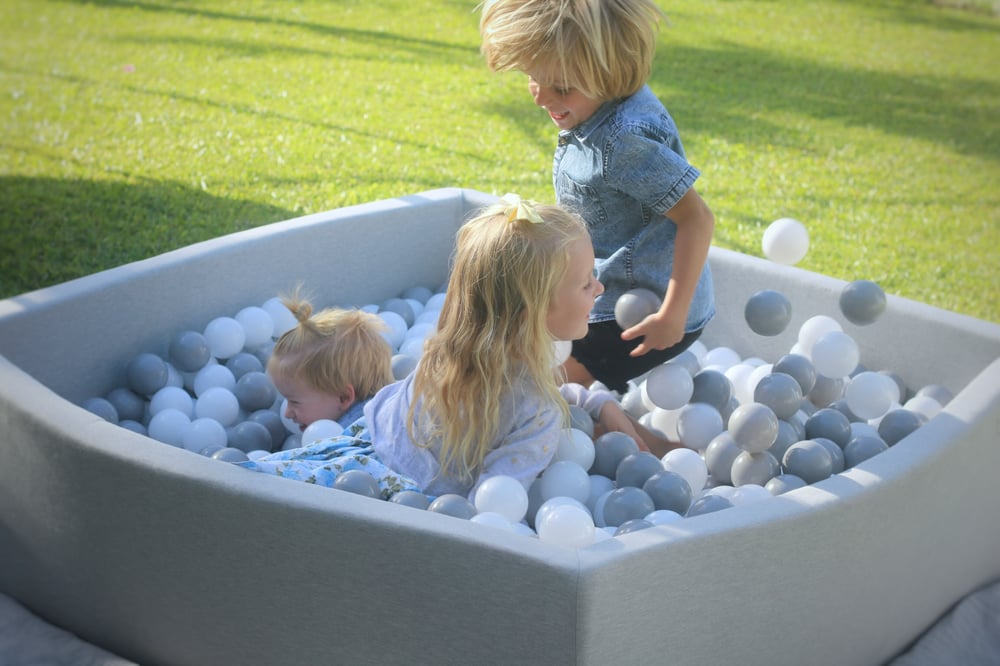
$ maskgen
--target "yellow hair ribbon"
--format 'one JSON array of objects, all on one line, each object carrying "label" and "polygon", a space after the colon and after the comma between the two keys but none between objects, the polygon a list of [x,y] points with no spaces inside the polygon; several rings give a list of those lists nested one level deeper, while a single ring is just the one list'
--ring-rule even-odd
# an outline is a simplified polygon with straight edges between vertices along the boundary
[{"label": "yellow hair ribbon", "polygon": [[543,219],[535,209],[531,202],[521,199],[518,195],[509,193],[504,195],[501,199],[506,206],[504,209],[504,213],[509,223],[522,220],[537,224],[545,223]]}]

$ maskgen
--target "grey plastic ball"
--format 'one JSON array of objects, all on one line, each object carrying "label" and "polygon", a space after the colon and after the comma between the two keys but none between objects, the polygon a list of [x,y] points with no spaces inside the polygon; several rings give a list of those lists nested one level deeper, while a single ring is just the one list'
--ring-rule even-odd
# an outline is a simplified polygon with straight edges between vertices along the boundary
[{"label": "grey plastic ball", "polygon": [[776,496],[808,485],[803,479],[793,474],[780,474],[767,482],[764,487],[772,494]]},{"label": "grey plastic ball", "polygon": [[782,466],[785,472],[796,475],[809,484],[815,483],[831,476],[833,468],[832,458],[828,450],[821,443],[808,439],[796,443],[786,451],[782,461]]},{"label": "grey plastic ball", "polygon": [[[728,485],[732,483],[731,470],[733,462],[743,450],[737,445],[732,436],[727,430],[715,437],[707,446],[704,453],[704,459],[709,472],[716,483]],[[684,511],[677,511],[683,515]]]},{"label": "grey plastic ball", "polygon": [[144,396],[151,396],[167,384],[169,377],[167,363],[157,355],[148,352],[139,354],[128,363],[126,370],[127,383],[129,388],[138,394]]},{"label": "grey plastic ball", "polygon": [[632,519],[618,526],[613,536],[615,537],[639,531],[653,527],[653,524],[641,518]]},{"label": "grey plastic ball", "polygon": [[717,370],[707,369],[696,373],[693,378],[693,391],[689,403],[695,403],[700,402],[709,404],[716,408],[721,413],[728,403],[733,394],[732,384],[725,374]]},{"label": "grey plastic ball", "polygon": [[446,494],[438,497],[430,503],[427,510],[436,513],[440,513],[454,517],[468,520],[475,516],[477,512],[473,504],[469,502],[466,498],[456,494]]},{"label": "grey plastic ball", "polygon": [[211,458],[225,462],[233,463],[242,462],[249,460],[245,452],[239,449],[230,447],[220,447],[208,456]]},{"label": "grey plastic ball", "polygon": [[616,527],[632,519],[642,518],[656,509],[655,505],[651,497],[639,487],[624,487],[613,490],[607,495],[603,507],[603,513],[604,521],[607,526]]},{"label": "grey plastic ball", "polygon": [[733,506],[731,501],[721,496],[712,494],[702,496],[693,502],[685,517],[693,517],[726,509]]},{"label": "grey plastic ball", "polygon": [[832,465],[831,474],[837,474],[841,472],[845,469],[845,458],[844,453],[840,446],[835,443],[831,440],[823,437],[816,437],[812,439],[824,446],[830,454]]},{"label": "grey plastic ball", "polygon": [[780,474],[780,465],[771,453],[765,451],[758,453],[752,453],[744,451],[734,460],[731,471],[732,485],[736,487],[749,484],[764,485],[772,478]]},{"label": "grey plastic ball", "polygon": [[889,449],[885,441],[879,437],[871,435],[861,435],[851,439],[844,449],[845,465],[846,468],[851,468],[872,457]]},{"label": "grey plastic ball", "polygon": [[245,374],[237,381],[233,392],[237,398],[240,408],[249,412],[269,408],[276,400],[277,392],[269,377],[264,372],[254,371]]},{"label": "grey plastic ball", "polygon": [[763,404],[770,408],[778,419],[788,419],[798,411],[803,399],[802,388],[798,381],[790,375],[774,371],[762,377],[755,387],[753,397],[755,402]]},{"label": "grey plastic ball", "polygon": [[119,422],[119,415],[117,410],[111,402],[105,398],[96,397],[86,399],[82,405],[84,409],[98,416],[104,420],[117,425]]},{"label": "grey plastic ball", "polygon": [[800,386],[803,396],[808,395],[813,389],[816,383],[817,377],[817,373],[810,359],[800,354],[786,354],[773,364],[772,369],[772,373],[781,373],[789,375],[796,379]]},{"label": "grey plastic ball", "polygon": [[429,299],[433,296],[433,291],[427,287],[421,286],[415,286],[406,289],[400,294],[400,298],[415,300],[425,305]]},{"label": "grey plastic ball", "polygon": [[129,420],[141,422],[144,418],[145,414],[145,406],[146,402],[144,398],[127,387],[118,387],[110,391],[105,397],[114,407],[118,415],[119,421]]},{"label": "grey plastic ball", "polygon": [[[761,453],[770,448],[776,440],[778,433],[778,418],[773,410],[768,405],[755,402],[739,406],[732,414],[729,423],[729,431],[735,443],[743,450],[752,453]],[[798,391],[798,385],[789,376],[789,380],[793,383]]]},{"label": "grey plastic ball", "polygon": [[887,301],[885,293],[877,283],[869,280],[856,280],[846,285],[842,290],[839,301],[840,310],[849,321],[857,325],[867,325],[873,323],[882,315],[886,308]]},{"label": "grey plastic ball", "polygon": [[372,475],[362,470],[355,469],[345,471],[337,475],[333,487],[338,490],[349,492],[371,498],[381,498],[381,490],[377,482]]},{"label": "grey plastic ball", "polygon": [[247,421],[258,423],[267,428],[271,438],[271,442],[270,447],[266,450],[273,451],[279,450],[283,444],[288,434],[288,432],[279,414],[271,409],[263,409],[252,412],[247,418]]},{"label": "grey plastic ball", "polygon": [[404,320],[408,328],[413,326],[416,318],[412,305],[404,299],[398,298],[390,298],[381,304],[379,311],[388,311],[393,312],[401,316]]},{"label": "grey plastic ball", "polygon": [[774,444],[767,450],[779,461],[783,459],[784,454],[791,445],[804,438],[804,431],[800,434],[795,427],[790,421],[783,420],[779,420],[778,427],[778,434]]},{"label": "grey plastic ball", "polygon": [[692,499],[692,492],[689,484],[686,479],[676,472],[661,469],[660,471],[649,477],[641,488],[652,500],[656,510],[671,510],[683,516],[690,506]]},{"label": "grey plastic ball", "polygon": [[690,349],[686,349],[675,357],[667,361],[668,364],[679,365],[688,370],[692,377],[700,371],[701,367],[697,356]]},{"label": "grey plastic ball", "polygon": [[423,510],[428,509],[430,502],[429,498],[421,492],[407,490],[396,493],[391,497],[389,501],[406,506]]},{"label": "grey plastic ball", "polygon": [[844,447],[852,436],[849,418],[838,410],[828,407],[817,411],[806,420],[805,427],[805,437],[811,439],[822,437],[832,440],[840,447]]},{"label": "grey plastic ball", "polygon": [[664,470],[663,464],[657,456],[647,451],[638,451],[623,458],[616,469],[614,479],[618,488],[630,486],[641,488],[649,478],[658,472]]},{"label": "grey plastic ball", "polygon": [[229,447],[238,449],[245,452],[260,450],[270,451],[273,444],[271,433],[266,426],[260,423],[248,420],[236,424],[227,430],[227,442]]},{"label": "grey plastic ball", "polygon": [[179,371],[188,373],[198,371],[206,365],[211,357],[210,346],[202,333],[187,329],[172,336],[168,349],[168,359]]},{"label": "grey plastic ball", "polygon": [[656,312],[661,305],[660,296],[651,290],[642,288],[637,288],[628,291],[621,295],[616,302],[614,310],[616,323],[624,330],[635,326],[648,316]]},{"label": "grey plastic ball", "polygon": [[825,408],[835,401],[843,397],[846,384],[845,378],[831,378],[818,374],[813,388],[807,395],[808,399],[818,408]]},{"label": "grey plastic ball", "polygon": [[891,447],[923,425],[925,418],[921,415],[906,409],[895,409],[884,415],[880,421],[877,429],[880,437]]},{"label": "grey plastic ball", "polygon": [[745,320],[753,332],[763,336],[773,336],[778,335],[786,329],[791,319],[792,309],[790,301],[782,293],[772,290],[761,290],[751,296],[746,303],[744,313]]},{"label": "grey plastic ball", "polygon": [[256,355],[246,351],[242,351],[227,359],[225,365],[233,374],[234,378],[238,381],[242,377],[248,373],[253,372],[264,372],[264,364]]},{"label": "grey plastic ball", "polygon": [[611,431],[600,436],[594,441],[595,453],[595,458],[590,471],[594,474],[598,474],[609,478],[614,479],[619,465],[622,459],[631,454],[640,451],[638,443],[627,434],[616,431]]}]

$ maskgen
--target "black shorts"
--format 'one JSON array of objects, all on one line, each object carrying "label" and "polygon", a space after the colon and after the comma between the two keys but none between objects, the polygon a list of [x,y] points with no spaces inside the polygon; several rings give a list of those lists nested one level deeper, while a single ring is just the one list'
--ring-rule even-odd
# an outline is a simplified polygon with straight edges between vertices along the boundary
[{"label": "black shorts", "polygon": [[633,357],[629,355],[642,341],[642,337],[628,341],[621,339],[622,330],[614,319],[603,322],[591,323],[587,335],[583,338],[573,342],[571,356],[584,366],[594,378],[609,388],[623,394],[628,390],[628,381],[643,374],[678,355],[690,347],[700,336],[703,329],[688,333],[675,345],[663,350],[652,350],[641,356]]}]

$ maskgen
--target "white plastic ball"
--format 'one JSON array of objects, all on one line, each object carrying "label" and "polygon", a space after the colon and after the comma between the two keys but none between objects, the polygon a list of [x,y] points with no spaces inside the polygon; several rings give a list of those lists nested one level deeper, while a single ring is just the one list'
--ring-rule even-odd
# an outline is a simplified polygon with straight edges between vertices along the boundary
[{"label": "white plastic ball", "polygon": [[608,493],[616,487],[613,480],[605,476],[598,474],[591,474],[589,478],[590,482],[590,492],[585,504],[592,514],[595,514],[596,505],[599,498]]},{"label": "white plastic ball", "polygon": [[184,448],[190,451],[199,452],[210,446],[226,447],[227,443],[227,435],[226,430],[219,422],[209,418],[198,418],[190,422],[190,427],[183,437],[182,443]]},{"label": "white plastic ball", "polygon": [[561,366],[569,357],[572,350],[572,341],[566,341],[556,340],[554,343],[555,366]]},{"label": "white plastic ball", "polygon": [[730,347],[720,346],[708,350],[702,362],[703,367],[715,367],[720,368],[723,373],[731,367],[741,362],[741,359],[738,353]]},{"label": "white plastic ball", "polygon": [[274,325],[272,333],[272,337],[276,339],[280,337],[286,332],[296,327],[298,324],[294,314],[282,303],[281,299],[277,297],[270,298],[261,306],[272,318]]},{"label": "white plastic ball", "polygon": [[686,448],[678,448],[667,452],[661,459],[666,470],[677,473],[687,481],[694,495],[698,495],[705,486],[708,476],[708,471],[705,462],[697,452]]},{"label": "white plastic ball", "polygon": [[568,460],[563,460],[550,464],[542,474],[541,481],[541,496],[545,501],[559,496],[570,497],[582,503],[586,502],[590,493],[590,482],[588,472],[576,463]]},{"label": "white plastic ball", "polygon": [[238,418],[240,411],[238,400],[233,392],[221,387],[211,387],[199,396],[195,404],[195,414],[197,418],[212,418],[224,426],[234,425]]},{"label": "white plastic ball", "polygon": [[881,373],[867,371],[862,372],[851,378],[845,389],[845,398],[849,409],[860,419],[868,420],[883,416],[895,401],[894,395],[895,383],[890,377]]},{"label": "white plastic ball", "polygon": [[478,512],[494,513],[500,515],[509,523],[518,523],[524,518],[528,510],[529,502],[527,491],[521,483],[512,477],[500,475],[488,478],[482,482],[476,491],[474,501],[474,505]]},{"label": "white plastic ball", "polygon": [[923,415],[929,420],[938,414],[942,410],[942,405],[935,399],[927,395],[915,395],[904,404],[903,408]]},{"label": "white plastic ball", "polygon": [[761,485],[751,484],[745,484],[734,489],[729,498],[732,503],[736,506],[747,504],[755,502],[773,497],[770,492]]},{"label": "white plastic ball", "polygon": [[405,337],[408,327],[406,321],[402,316],[395,312],[386,310],[376,313],[387,325],[387,329],[382,334],[394,351],[399,349]]},{"label": "white plastic ball", "polygon": [[249,349],[253,349],[263,345],[272,339],[275,324],[273,319],[269,313],[261,307],[250,306],[240,310],[235,316],[235,320],[240,324],[244,331],[244,346]]},{"label": "white plastic ball", "polygon": [[163,410],[151,418],[148,427],[148,436],[156,440],[177,447],[183,447],[184,438],[191,426],[191,419],[180,410],[168,408]]},{"label": "white plastic ball", "polygon": [[751,365],[745,362],[741,362],[728,368],[724,374],[729,379],[733,389],[733,395],[740,404],[746,404],[753,401],[753,391],[749,389],[749,378],[757,366]]},{"label": "white plastic ball", "polygon": [[664,525],[677,522],[683,519],[683,516],[673,510],[660,509],[652,512],[645,516],[644,519],[654,525]]},{"label": "white plastic ball", "polygon": [[154,416],[165,409],[171,408],[176,409],[182,412],[189,418],[193,417],[194,411],[194,401],[190,394],[182,388],[168,385],[156,392],[152,397],[150,401],[149,410],[150,415]]},{"label": "white plastic ball", "polygon": [[595,457],[595,449],[592,438],[581,430],[574,428],[565,428],[561,433],[557,446],[557,450],[550,463],[566,460],[576,463],[585,470],[589,470],[593,464]]},{"label": "white plastic ball", "polygon": [[484,525],[505,531],[512,532],[513,528],[512,524],[501,514],[493,512],[480,512],[470,518],[470,522]]},{"label": "white plastic ball", "polygon": [[721,414],[718,409],[707,403],[697,402],[686,405],[679,410],[677,425],[677,430],[681,443],[691,449],[702,450],[707,447],[713,438],[723,431],[724,426]]},{"label": "white plastic ball", "polygon": [[833,318],[826,315],[816,315],[806,320],[799,328],[797,339],[797,350],[794,352],[809,357],[813,346],[816,341],[825,334],[832,331],[843,331],[842,326]]},{"label": "white plastic ball", "polygon": [[218,359],[227,359],[238,353],[243,349],[246,337],[243,327],[233,317],[217,317],[209,322],[205,328],[203,334],[209,346],[212,356]]},{"label": "white plastic ball", "polygon": [[669,410],[679,409],[688,403],[693,393],[694,387],[693,377],[684,367],[676,364],[664,363],[654,368],[649,374],[643,384],[643,390],[650,403],[656,407]]},{"label": "white plastic ball", "polygon": [[583,508],[567,504],[562,504],[553,508],[536,521],[536,528],[539,538],[543,541],[560,545],[577,548],[589,545],[594,541],[595,526],[591,515]]},{"label": "white plastic ball", "polygon": [[807,253],[809,246],[809,236],[808,231],[802,223],[792,218],[780,218],[771,223],[765,230],[762,239],[762,247],[764,255],[769,259],[777,263],[788,265],[797,264]]},{"label": "white plastic ball", "polygon": [[650,412],[639,420],[645,427],[660,432],[668,439],[672,441],[679,441],[678,424],[680,413],[680,409],[674,410],[667,410],[659,408],[655,408]]},{"label": "white plastic ball", "polygon": [[834,378],[847,376],[857,368],[860,358],[860,351],[856,342],[851,336],[841,331],[831,331],[822,335],[813,345],[810,357],[817,372],[827,377]]},{"label": "white plastic ball", "polygon": [[340,424],[333,420],[327,419],[318,419],[305,428],[302,432],[302,445],[307,446],[317,441],[333,437],[337,437],[343,433],[343,428]]},{"label": "white plastic ball", "polygon": [[301,435],[302,431],[302,427],[296,422],[286,416],[288,408],[288,402],[287,398],[282,398],[279,411],[279,415],[284,426],[289,433],[297,435]]},{"label": "white plastic ball", "polygon": [[207,365],[196,373],[192,382],[192,388],[195,395],[200,397],[204,392],[211,388],[218,387],[231,391],[235,391],[236,383],[235,375],[227,366],[217,363]]}]

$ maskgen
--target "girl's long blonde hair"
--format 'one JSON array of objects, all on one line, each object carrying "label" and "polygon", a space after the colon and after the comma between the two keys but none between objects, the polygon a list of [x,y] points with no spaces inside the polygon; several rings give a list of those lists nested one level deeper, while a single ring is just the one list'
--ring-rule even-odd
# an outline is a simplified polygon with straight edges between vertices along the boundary
[{"label": "girl's long blonde hair", "polygon": [[444,472],[473,479],[500,429],[500,411],[505,395],[517,380],[525,380],[562,410],[565,421],[568,410],[558,391],[555,345],[546,323],[552,295],[567,269],[571,242],[589,236],[583,221],[556,205],[527,205],[536,221],[517,217],[509,205],[499,204],[484,211],[459,229],[449,283],[436,334],[429,338],[414,378],[414,394],[407,421],[410,438],[420,446],[440,445],[439,461]]}]

